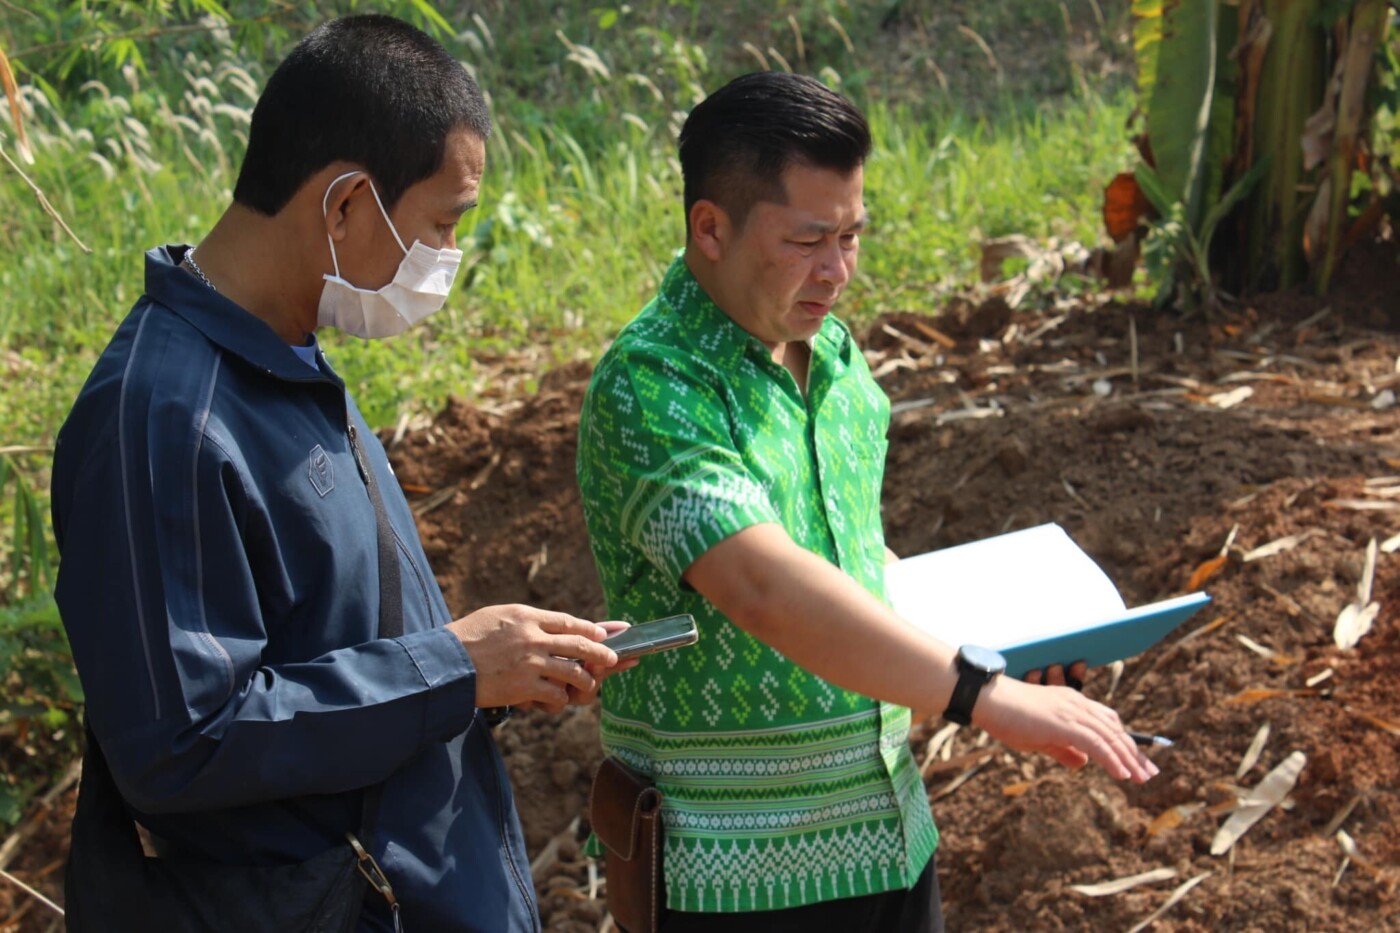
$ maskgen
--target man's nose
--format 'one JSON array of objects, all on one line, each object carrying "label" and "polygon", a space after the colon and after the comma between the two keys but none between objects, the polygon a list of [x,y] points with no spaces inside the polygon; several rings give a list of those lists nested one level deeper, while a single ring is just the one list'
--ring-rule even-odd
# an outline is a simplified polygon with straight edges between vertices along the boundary
[{"label": "man's nose", "polygon": [[821,250],[816,272],[817,279],[824,284],[833,285],[839,287],[844,286],[850,278],[851,271],[846,252],[838,240]]}]

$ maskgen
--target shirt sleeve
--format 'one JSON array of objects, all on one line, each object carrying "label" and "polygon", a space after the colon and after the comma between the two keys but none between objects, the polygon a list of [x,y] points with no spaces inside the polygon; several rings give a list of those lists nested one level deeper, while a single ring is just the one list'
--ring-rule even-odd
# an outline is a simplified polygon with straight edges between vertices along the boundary
[{"label": "shirt sleeve", "polygon": [[[157,414],[113,429],[60,438],[54,476],[54,514],[63,557],[55,593],[84,686],[89,720],[127,802],[147,814],[189,812],[355,789],[384,780],[428,743],[443,741],[469,728],[474,715],[475,675],[466,652],[452,633],[440,627],[376,640],[368,626],[358,641],[282,661],[269,648],[269,630],[288,623],[266,616],[250,554],[249,527],[266,506],[240,480],[237,465],[212,443],[175,445]],[[317,617],[313,608],[297,622],[315,632],[347,632],[344,619]],[[193,505],[175,514],[165,504],[176,499]],[[315,634],[308,643],[331,644],[334,640]]]},{"label": "shirt sleeve", "polygon": [[639,552],[678,585],[689,566],[713,546],[747,526],[780,521],[766,490],[745,465],[719,374],[701,365],[684,365],[656,352],[633,350],[610,357],[599,370],[586,402],[581,434],[580,481],[591,523],[604,534],[614,534]]}]

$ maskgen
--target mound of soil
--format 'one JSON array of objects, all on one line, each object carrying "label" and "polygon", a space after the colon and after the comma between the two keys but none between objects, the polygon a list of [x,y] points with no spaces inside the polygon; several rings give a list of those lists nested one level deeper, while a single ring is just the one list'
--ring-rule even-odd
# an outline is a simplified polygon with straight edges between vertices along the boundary
[{"label": "mound of soil", "polygon": [[[899,553],[917,553],[1047,521],[1058,522],[1100,562],[1132,606],[1183,592],[1196,569],[1225,553],[1205,587],[1215,602],[1180,633],[1126,666],[1108,701],[1135,727],[1174,738],[1175,747],[1154,752],[1163,774],[1143,788],[1118,784],[1093,767],[1071,773],[1042,758],[1009,752],[964,729],[925,768],[943,837],[939,862],[950,930],[1127,929],[1162,905],[1176,884],[1207,876],[1155,925],[1162,930],[1316,929],[1369,931],[1400,924],[1400,698],[1400,554],[1379,553],[1372,598],[1382,604],[1372,630],[1354,650],[1337,650],[1331,637],[1337,614],[1355,598],[1368,544],[1400,533],[1400,417],[1383,392],[1400,388],[1400,337],[1369,296],[1354,307],[1287,295],[1208,323],[1109,302],[1014,313],[997,299],[939,317],[892,314],[864,335],[868,356],[895,403],[884,505],[888,542]],[[421,507],[420,527],[451,605],[458,610],[516,600],[596,618],[604,612],[574,483],[575,429],[587,373],[576,367],[548,378],[539,394],[506,411],[456,403],[393,450],[398,473]],[[560,718],[531,713],[499,729],[535,865],[547,930],[595,931],[604,913],[580,851],[589,776],[599,759],[594,710],[575,710]],[[1295,749],[1308,757],[1296,789],[1222,857],[1210,855],[1211,840],[1238,800]],[[1160,868],[1174,869],[1176,877],[1098,899],[1068,889]],[[1294,534],[1301,542],[1273,556],[1245,561],[1250,550]],[[1237,776],[1245,752],[1265,724],[1270,732],[1255,765]],[[1338,828],[1354,839],[1356,854],[1342,876]],[[1097,671],[1086,689],[1104,699],[1112,677]],[[937,723],[913,737],[920,761]]]}]

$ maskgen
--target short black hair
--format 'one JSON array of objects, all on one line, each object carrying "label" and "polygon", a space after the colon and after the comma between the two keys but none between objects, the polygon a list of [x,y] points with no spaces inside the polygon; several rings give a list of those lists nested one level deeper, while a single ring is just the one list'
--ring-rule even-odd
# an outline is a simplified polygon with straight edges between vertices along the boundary
[{"label": "short black hair", "polygon": [[486,140],[491,132],[490,115],[482,92],[468,71],[433,38],[409,24],[390,16],[370,14],[345,17],[324,23],[302,39],[272,75],[254,109],[247,150],[233,195],[236,202],[270,216],[279,212],[310,176],[338,159],[361,164],[373,178],[386,209],[391,208],[408,188],[440,170],[449,134],[463,127]]},{"label": "short black hair", "polygon": [[870,129],[863,115],[850,100],[810,77],[780,72],[758,72],[736,78],[695,106],[684,124],[679,140],[688,233],[690,210],[699,199],[715,201],[741,229],[752,207],[760,201],[785,203],[786,195],[781,176],[794,163],[848,174],[864,164],[871,147]]}]

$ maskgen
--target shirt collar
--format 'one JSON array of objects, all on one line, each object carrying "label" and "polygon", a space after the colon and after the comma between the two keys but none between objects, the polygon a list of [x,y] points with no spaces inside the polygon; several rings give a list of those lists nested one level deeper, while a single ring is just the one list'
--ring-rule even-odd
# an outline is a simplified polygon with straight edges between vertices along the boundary
[{"label": "shirt collar", "polygon": [[147,250],[145,266],[145,291],[154,300],[167,307],[201,332],[211,342],[269,374],[286,380],[300,382],[326,380],[325,373],[309,368],[269,325],[199,280],[179,265],[188,247],[181,245],[167,245]]},{"label": "shirt collar", "polygon": [[[763,342],[746,331],[718,307],[697,281],[686,263],[683,252],[675,258],[664,277],[659,290],[661,298],[677,316],[682,331],[711,361],[725,369],[733,369],[747,353],[757,359],[771,361],[771,351]],[[815,360],[818,354],[838,353],[844,355],[851,339],[848,329],[829,314],[817,334],[807,342]]]}]

